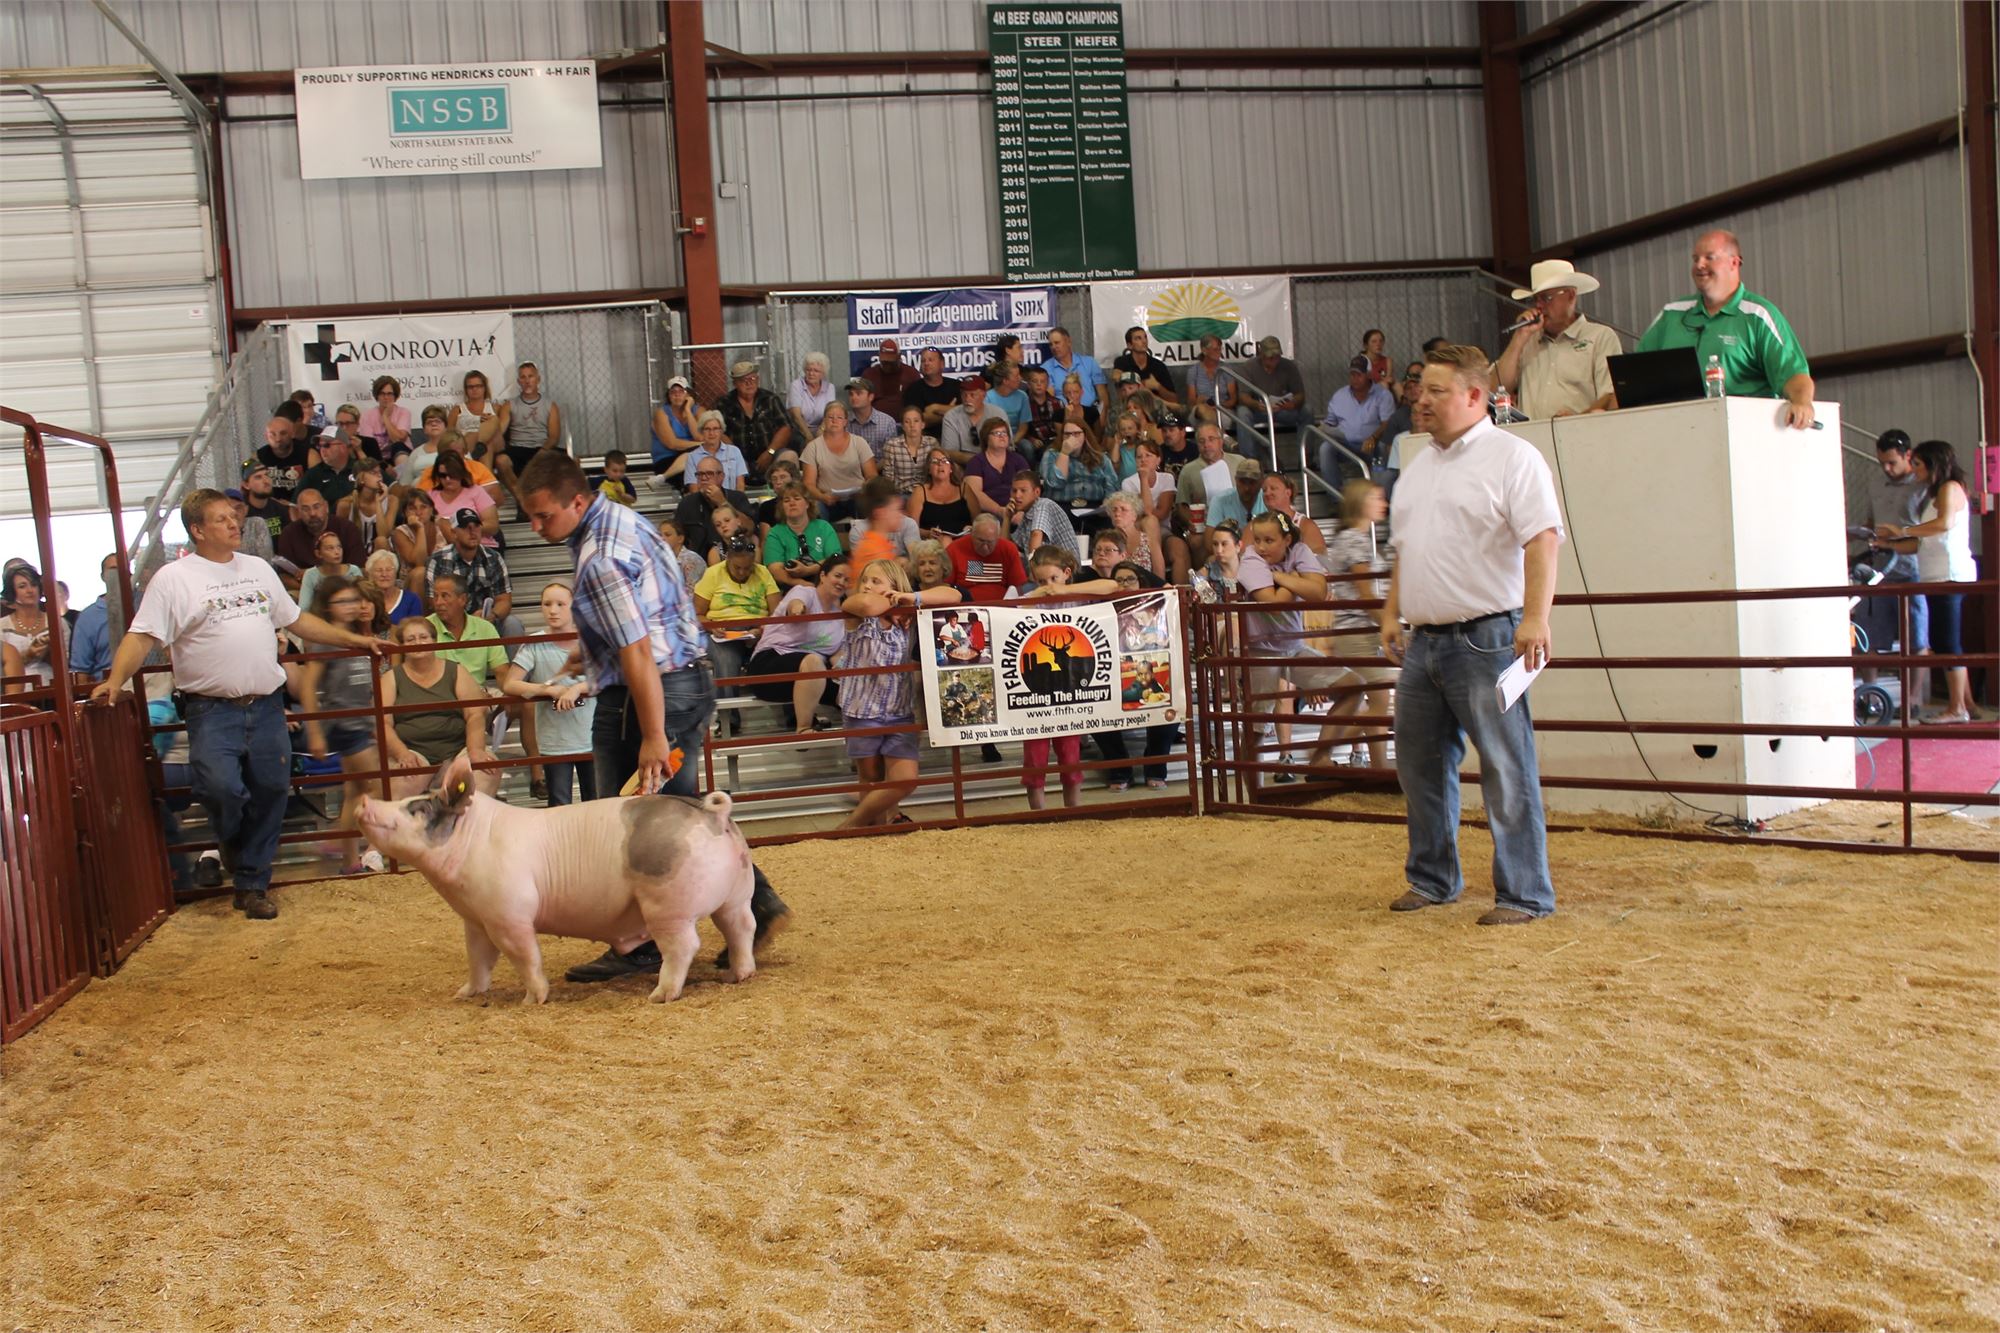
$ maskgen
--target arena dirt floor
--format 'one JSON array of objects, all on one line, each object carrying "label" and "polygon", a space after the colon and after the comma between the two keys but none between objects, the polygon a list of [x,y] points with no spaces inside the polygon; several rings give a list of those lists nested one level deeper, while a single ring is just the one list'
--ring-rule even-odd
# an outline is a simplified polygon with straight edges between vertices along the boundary
[{"label": "arena dirt floor", "polygon": [[[525,1010],[506,964],[487,1003],[457,1002],[462,935],[446,907],[414,876],[288,888],[276,923],[250,924],[216,900],[183,910],[113,979],[97,982],[0,1060],[0,1326],[42,1329],[1802,1329],[2000,1328],[2000,878],[1990,865],[1572,835],[1551,839],[1562,910],[1530,928],[1479,929],[1490,844],[1468,831],[1473,883],[1460,906],[1391,917],[1401,852],[1398,830],[1368,825],[1190,819],[988,829],[767,849],[758,857],[799,915],[745,987],[705,981],[671,1007],[646,1004],[647,981],[555,988],[548,1007]],[[595,953],[584,941],[546,941],[554,970]]]}]

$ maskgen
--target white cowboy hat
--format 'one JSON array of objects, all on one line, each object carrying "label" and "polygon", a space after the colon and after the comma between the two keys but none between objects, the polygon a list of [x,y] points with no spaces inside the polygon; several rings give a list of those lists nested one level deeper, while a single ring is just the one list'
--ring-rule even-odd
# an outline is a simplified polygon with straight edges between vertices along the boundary
[{"label": "white cowboy hat", "polygon": [[1524,300],[1548,290],[1572,288],[1580,295],[1596,291],[1599,287],[1598,281],[1589,275],[1577,272],[1570,262],[1559,260],[1544,260],[1532,265],[1529,287],[1513,289],[1512,296],[1514,300]]}]

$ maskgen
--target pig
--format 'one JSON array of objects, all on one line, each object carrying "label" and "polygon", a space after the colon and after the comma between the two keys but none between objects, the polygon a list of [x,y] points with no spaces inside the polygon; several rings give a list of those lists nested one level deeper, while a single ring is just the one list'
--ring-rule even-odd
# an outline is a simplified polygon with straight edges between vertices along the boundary
[{"label": "pig", "polygon": [[651,1001],[678,999],[698,946],[696,918],[707,914],[725,936],[728,976],[739,983],[755,973],[754,944],[759,924],[752,909],[754,871],[747,842],[730,817],[732,798],[719,790],[700,800],[674,796],[638,796],[530,810],[511,807],[474,788],[470,760],[463,753],[446,768],[436,791],[396,801],[361,799],[358,825],[373,848],[417,867],[463,921],[470,975],[457,998],[486,994],[496,958],[504,952],[527,986],[524,1002],[545,1003],[548,993],[537,933],[597,939],[627,953],[650,937],[660,945],[663,962]]}]

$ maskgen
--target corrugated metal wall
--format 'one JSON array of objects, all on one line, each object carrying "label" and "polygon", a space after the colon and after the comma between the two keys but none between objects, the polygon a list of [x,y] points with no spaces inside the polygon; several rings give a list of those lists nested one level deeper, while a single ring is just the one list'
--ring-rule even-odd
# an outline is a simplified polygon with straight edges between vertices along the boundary
[{"label": "corrugated metal wall", "polygon": [[[550,56],[575,57],[655,44],[655,6],[640,0],[515,0],[502,4],[463,3],[456,0],[120,0],[112,6],[157,56],[178,72],[266,71],[318,66],[421,63],[445,60],[479,62]],[[0,49],[8,66],[47,67],[133,64],[138,59],[128,42],[102,19],[92,4],[70,0],[9,0],[0,6]]]},{"label": "corrugated metal wall", "polygon": [[[1933,155],[1840,185],[1718,219],[1736,231],[1744,249],[1744,284],[1778,302],[1809,352],[1822,353],[1894,343],[1967,327],[1966,232],[1956,156]],[[1578,265],[1601,280],[1604,289],[1587,299],[1587,309],[1625,327],[1643,330],[1664,302],[1691,294],[1691,233],[1670,235],[1584,258]]]},{"label": "corrugated metal wall", "polygon": [[[385,180],[301,181],[290,97],[230,99],[230,116],[283,118],[227,122],[224,128],[225,177],[237,305],[250,308],[402,300],[452,299],[677,285],[680,257],[668,223],[671,138],[655,86],[652,105],[603,112],[604,166],[601,170]],[[296,67],[582,57],[651,45],[657,40],[656,6],[639,0],[525,0],[503,4],[453,3],[449,0],[151,0],[117,7],[148,45],[179,72],[289,70]],[[0,47],[9,65],[56,66],[134,63],[136,52],[88,4],[11,0],[0,7]]]},{"label": "corrugated metal wall", "polygon": [[[1291,0],[1124,0],[1126,44],[1135,48],[1190,48],[1475,45],[1478,26],[1469,3],[1398,4],[1375,0],[1360,3],[1306,4]],[[705,0],[703,14],[708,39],[737,50],[759,52],[940,50],[984,50],[986,41],[984,0]]]},{"label": "corrugated metal wall", "polygon": [[[1421,89],[1421,74],[1202,71],[1134,73],[1130,80],[1141,267],[1158,269],[1435,259],[1481,254],[1488,248],[1478,93]],[[1000,267],[993,132],[978,76],[932,76],[722,81],[721,97],[818,97],[794,101],[724,101],[715,108],[716,176],[738,192],[715,202],[725,282],[759,285],[846,279],[923,279],[996,272]],[[1126,40],[1129,47],[1464,45],[1477,41],[1470,5],[1304,4],[1252,0],[1223,4],[1126,0]],[[984,49],[985,19],[981,0],[708,0],[703,14],[711,40],[744,51],[892,51],[898,49]],[[961,96],[903,97],[904,89],[960,91]],[[1439,71],[1434,83],[1472,82],[1465,71]]]},{"label": "corrugated metal wall", "polygon": [[1781,4],[1707,0],[1684,7],[1570,61],[1566,57],[1634,21],[1623,17],[1529,64],[1526,102],[1534,243],[1540,247],[1806,164],[1955,114],[1957,5],[1899,0],[1791,0]]},{"label": "corrugated metal wall", "polygon": [[669,136],[662,106],[607,111],[601,117],[605,166],[600,170],[301,182],[295,123],[289,120],[226,125],[227,195],[238,306],[248,308],[612,290],[678,285],[679,255],[668,221]]}]

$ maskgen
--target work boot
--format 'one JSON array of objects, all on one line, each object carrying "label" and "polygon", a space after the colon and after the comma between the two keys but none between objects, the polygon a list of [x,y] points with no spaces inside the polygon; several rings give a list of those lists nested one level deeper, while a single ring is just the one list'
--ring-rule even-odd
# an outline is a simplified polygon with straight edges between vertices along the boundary
[{"label": "work boot", "polygon": [[233,900],[234,908],[242,912],[249,920],[268,920],[276,918],[279,914],[277,906],[270,900],[266,891],[236,891]]},{"label": "work boot", "polygon": [[570,967],[565,974],[566,979],[573,983],[589,984],[641,973],[657,974],[662,966],[662,957],[657,945],[651,941],[646,941],[624,955],[613,949],[608,949],[597,959]]}]

